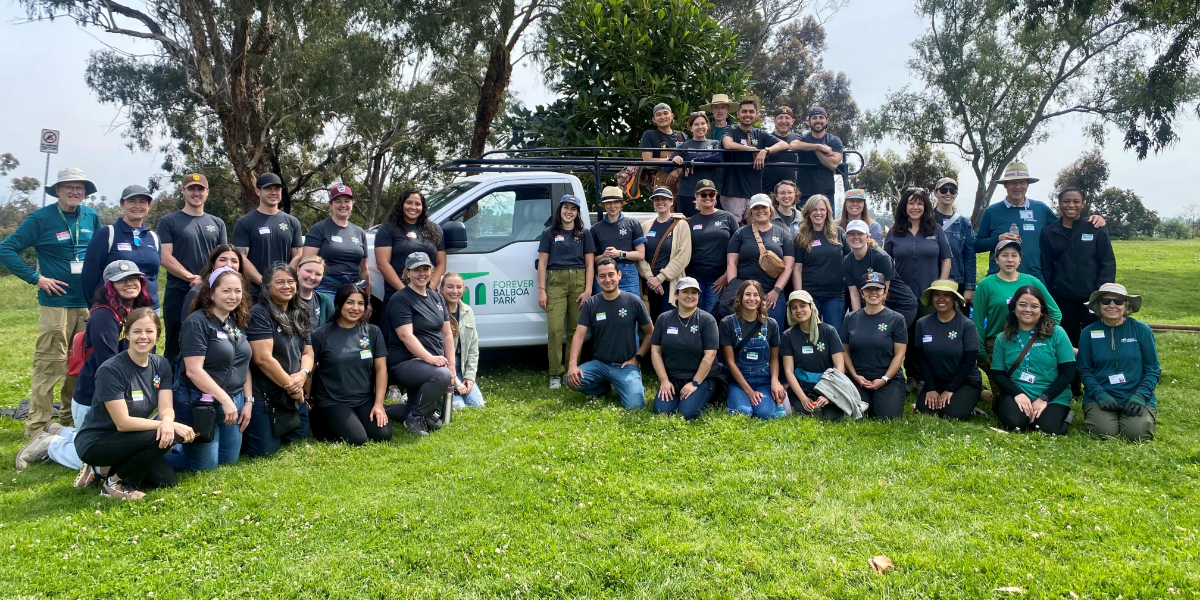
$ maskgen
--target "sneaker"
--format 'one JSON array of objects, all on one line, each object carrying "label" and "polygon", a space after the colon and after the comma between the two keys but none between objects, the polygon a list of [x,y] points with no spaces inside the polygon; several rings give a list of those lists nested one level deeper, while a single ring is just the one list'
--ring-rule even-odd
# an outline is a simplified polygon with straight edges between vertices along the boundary
[{"label": "sneaker", "polygon": [[415,416],[410,416],[404,420],[405,427],[414,435],[420,437],[427,437],[429,434],[425,419]]},{"label": "sneaker", "polygon": [[100,494],[101,496],[111,498],[123,500],[139,500],[145,497],[145,493],[126,486],[121,481],[113,482],[111,478],[104,481]]},{"label": "sneaker", "polygon": [[424,421],[429,432],[434,432],[440,430],[444,425],[440,412],[436,411],[425,417]]},{"label": "sneaker", "polygon": [[992,391],[984,389],[986,390],[982,390],[980,398],[983,402],[987,403],[990,406],[994,406],[994,396]]},{"label": "sneaker", "polygon": [[550,376],[549,381],[549,388],[552,390],[556,390],[561,388],[562,384],[562,380],[561,376]]},{"label": "sneaker", "polygon": [[392,385],[387,388],[386,399],[389,403],[402,403],[401,399],[403,395],[398,386]]},{"label": "sneaker", "polygon": [[54,435],[45,430],[36,435],[16,456],[15,461],[15,469],[19,472],[25,469],[31,464],[43,461],[49,459],[48,450],[48,446]]},{"label": "sneaker", "polygon": [[83,463],[78,474],[73,483],[73,487],[80,489],[89,487],[95,483],[96,479],[96,475],[94,469],[88,463]]},{"label": "sneaker", "polygon": [[60,434],[65,427],[60,423],[56,422],[52,422],[47,425],[45,430],[52,435],[56,435]]}]

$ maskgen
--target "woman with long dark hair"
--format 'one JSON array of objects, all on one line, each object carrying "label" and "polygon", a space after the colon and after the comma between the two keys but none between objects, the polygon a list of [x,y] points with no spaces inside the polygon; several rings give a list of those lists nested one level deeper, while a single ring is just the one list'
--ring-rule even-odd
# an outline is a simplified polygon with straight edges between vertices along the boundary
[{"label": "woman with long dark hair", "polygon": [[566,371],[562,341],[565,329],[567,349],[571,345],[583,302],[590,297],[593,284],[593,267],[596,249],[593,237],[585,228],[581,219],[582,201],[574,195],[564,195],[560,200],[551,225],[543,231],[539,242],[537,270],[539,306],[547,312],[547,334],[550,389],[560,389],[562,374]]},{"label": "woman with long dark hair", "polygon": [[429,219],[426,196],[417,189],[406,189],[392,207],[384,223],[378,228],[375,239],[375,249],[377,266],[384,279],[385,291],[385,306],[395,291],[405,288],[406,284],[401,277],[408,256],[415,252],[423,252],[433,260],[434,265],[432,282],[435,286],[446,269],[446,255],[443,234],[440,226]]},{"label": "woman with long dark hair", "polygon": [[[928,193],[924,188],[909,188],[903,194],[895,209],[894,222],[885,239],[884,250],[894,260],[896,273],[908,286],[914,296],[919,297],[936,280],[949,278],[951,263],[950,246],[944,232],[935,219],[934,212]],[[931,314],[933,309],[919,310],[919,315]]]},{"label": "woman with long dark hair", "polygon": [[311,376],[314,358],[311,343],[312,330],[307,307],[299,297],[296,271],[287,263],[276,263],[265,272],[259,302],[251,308],[247,334],[252,350],[251,374],[253,385],[253,397],[246,400],[252,405],[250,424],[247,430],[247,453],[254,457],[274,454],[282,444],[305,438],[309,433],[309,416],[305,399],[305,384]]},{"label": "woman with long dark hair", "polygon": [[[247,262],[245,257],[233,244],[220,244],[215,247],[208,257],[205,265],[199,274],[202,281],[206,281],[213,271],[222,267],[229,267],[242,274],[242,265]],[[200,286],[190,288],[184,299],[180,322],[185,321],[193,310]],[[251,300],[248,291],[243,296],[243,302],[249,311]]]},{"label": "woman with long dark hair", "polygon": [[1067,432],[1071,400],[1070,383],[1075,378],[1076,360],[1073,348],[1065,332],[1049,314],[1047,298],[1040,287],[1022,285],[1012,296],[1003,332],[996,338],[991,363],[992,379],[1002,397],[996,402],[996,412],[1000,427],[1010,431],[1025,431],[1037,429],[1049,434],[1062,435]]}]

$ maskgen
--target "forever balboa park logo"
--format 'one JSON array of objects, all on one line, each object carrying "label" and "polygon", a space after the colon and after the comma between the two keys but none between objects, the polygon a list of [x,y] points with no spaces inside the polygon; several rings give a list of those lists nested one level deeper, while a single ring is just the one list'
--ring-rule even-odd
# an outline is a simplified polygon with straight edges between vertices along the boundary
[{"label": "forever balboa park logo", "polygon": [[[490,282],[492,291],[490,304],[496,305],[515,304],[521,296],[530,296],[536,284],[534,280],[497,280]],[[469,305],[479,306],[488,305],[488,282],[478,282],[473,287],[466,281],[488,276],[490,272],[477,272],[475,273],[462,273],[461,276],[465,283],[462,301]]]}]

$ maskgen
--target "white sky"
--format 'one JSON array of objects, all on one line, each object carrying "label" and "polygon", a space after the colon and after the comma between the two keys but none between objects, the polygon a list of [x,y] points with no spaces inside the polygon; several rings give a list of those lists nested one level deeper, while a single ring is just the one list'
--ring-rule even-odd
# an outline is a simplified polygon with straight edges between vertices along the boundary
[{"label": "white sky", "polygon": [[[145,182],[160,170],[162,157],[152,152],[129,152],[121,133],[119,112],[116,107],[101,105],[83,81],[89,51],[103,50],[107,42],[127,51],[145,51],[150,46],[95,30],[82,30],[69,21],[17,24],[25,17],[16,3],[0,3],[0,56],[4,56],[5,78],[13,87],[0,98],[0,153],[12,152],[23,164],[12,176],[32,176],[42,180],[46,157],[37,150],[42,127],[62,130],[61,152],[51,157],[51,180],[58,169],[70,166],[81,167],[96,183],[101,194],[114,199],[125,185]],[[880,106],[887,91],[899,89],[912,80],[905,63],[913,53],[909,43],[923,30],[923,24],[914,14],[911,3],[892,0],[853,0],[827,24],[826,68],[845,72],[852,82],[852,90],[861,110]],[[1200,153],[1200,124],[1193,117],[1179,124],[1182,141],[1169,151],[1140,162],[1122,149],[1120,135],[1112,134],[1103,151],[1113,170],[1109,185],[1136,190],[1149,207],[1165,217],[1178,215],[1186,204],[1200,203],[1200,171],[1195,165]],[[1092,145],[1081,133],[1083,120],[1061,120],[1052,126],[1051,141],[1027,150],[1023,158],[1042,181],[1031,186],[1030,196],[1044,200],[1050,192],[1055,173]],[[548,103],[552,98],[528,63],[517,67],[511,87],[528,106]],[[963,190],[972,190],[976,182],[965,162],[957,177]],[[7,181],[0,191],[0,201],[8,197]],[[884,144],[903,152],[897,144]]]}]

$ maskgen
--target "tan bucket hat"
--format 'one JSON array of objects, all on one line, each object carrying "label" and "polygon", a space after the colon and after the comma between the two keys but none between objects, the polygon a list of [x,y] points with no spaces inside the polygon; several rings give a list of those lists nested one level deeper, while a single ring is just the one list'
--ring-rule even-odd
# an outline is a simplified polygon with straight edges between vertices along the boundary
[{"label": "tan bucket hat", "polygon": [[1087,303],[1088,308],[1092,310],[1096,315],[1100,314],[1099,300],[1107,294],[1115,295],[1125,299],[1127,303],[1130,313],[1135,313],[1139,311],[1142,303],[1141,296],[1129,294],[1125,286],[1115,283],[1107,283],[1100,286],[1100,289],[1090,295]]},{"label": "tan bucket hat", "polygon": [[1030,183],[1034,183],[1041,180],[1031,176],[1028,168],[1025,163],[1018,161],[1013,161],[1006,167],[1002,176],[994,181],[997,183],[1001,183],[1009,181],[1025,180]]},{"label": "tan bucket hat", "polygon": [[711,99],[710,103],[700,106],[699,110],[707,111],[711,112],[713,107],[719,105],[724,105],[728,107],[732,107],[737,106],[738,103],[731,100],[727,94],[714,94]]},{"label": "tan bucket hat", "polygon": [[57,198],[58,196],[56,186],[60,184],[75,182],[83,183],[85,188],[85,196],[90,196],[96,193],[97,189],[94,183],[88,179],[82,170],[77,168],[67,168],[59,171],[57,179],[54,183],[45,186],[45,190],[48,195]]},{"label": "tan bucket hat", "polygon": [[920,298],[922,306],[931,307],[932,295],[935,291],[939,291],[952,293],[960,304],[965,306],[966,302],[964,297],[958,291],[958,283],[953,280],[942,279],[944,280],[936,280],[931,283],[930,287],[923,292]]}]

